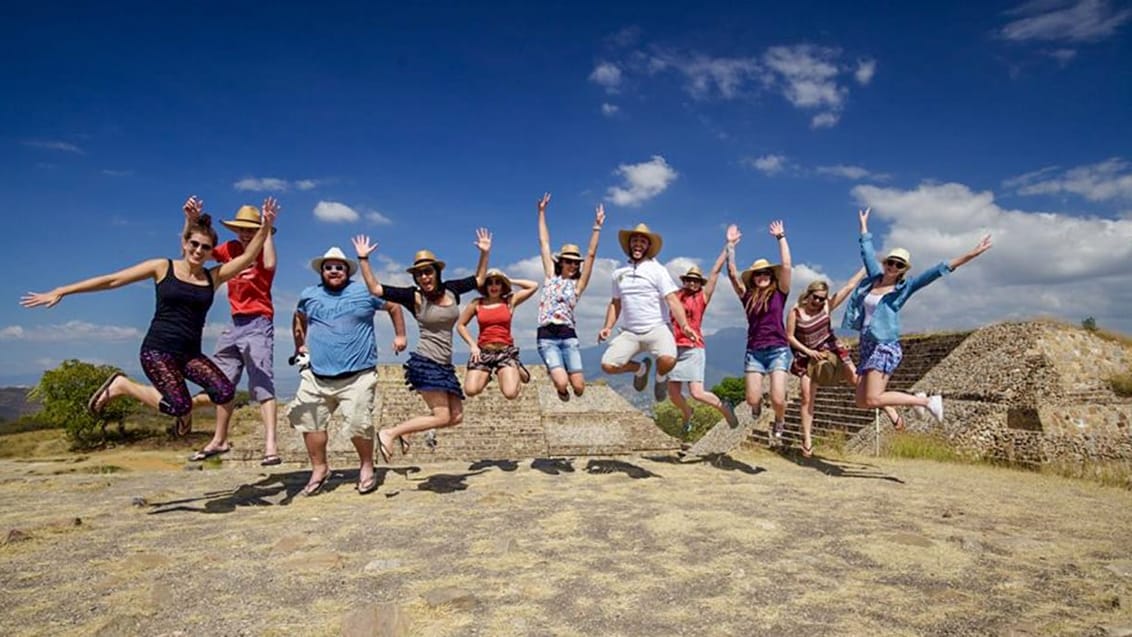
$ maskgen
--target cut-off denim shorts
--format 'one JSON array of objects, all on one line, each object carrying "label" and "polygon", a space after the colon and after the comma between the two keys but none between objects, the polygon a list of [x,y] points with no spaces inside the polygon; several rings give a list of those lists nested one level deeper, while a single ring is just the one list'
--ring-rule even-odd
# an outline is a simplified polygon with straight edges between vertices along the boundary
[{"label": "cut-off denim shorts", "polygon": [[775,371],[788,371],[793,358],[792,352],[788,346],[780,346],[776,347],[764,348],[754,350],[747,350],[745,360],[745,372],[765,374]]}]

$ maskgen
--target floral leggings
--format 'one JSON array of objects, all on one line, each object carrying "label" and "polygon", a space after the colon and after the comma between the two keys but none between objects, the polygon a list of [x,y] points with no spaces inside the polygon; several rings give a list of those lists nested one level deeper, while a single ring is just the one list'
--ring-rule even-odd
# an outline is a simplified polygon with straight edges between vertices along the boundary
[{"label": "floral leggings", "polygon": [[192,398],[186,383],[187,379],[202,387],[216,405],[230,402],[235,397],[235,386],[211,359],[201,354],[189,357],[152,349],[142,349],[140,353],[141,366],[146,376],[162,396],[159,406],[160,412],[173,416],[183,416],[192,410]]}]

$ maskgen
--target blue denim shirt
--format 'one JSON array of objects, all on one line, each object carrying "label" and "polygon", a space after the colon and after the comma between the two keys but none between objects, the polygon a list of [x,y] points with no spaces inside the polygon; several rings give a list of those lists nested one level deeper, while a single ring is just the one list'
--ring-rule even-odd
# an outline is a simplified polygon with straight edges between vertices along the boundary
[{"label": "blue denim shirt", "polygon": [[875,309],[869,327],[862,329],[864,318],[864,300],[874,286],[880,282],[883,274],[883,268],[876,258],[871,233],[862,233],[859,239],[862,260],[866,269],[866,276],[851,293],[841,325],[842,329],[851,329],[861,332],[862,337],[870,337],[880,343],[899,341],[900,333],[899,312],[909,297],[921,288],[941,277],[950,273],[951,269],[944,261],[912,278],[907,278],[896,284],[893,290],[883,296]]}]

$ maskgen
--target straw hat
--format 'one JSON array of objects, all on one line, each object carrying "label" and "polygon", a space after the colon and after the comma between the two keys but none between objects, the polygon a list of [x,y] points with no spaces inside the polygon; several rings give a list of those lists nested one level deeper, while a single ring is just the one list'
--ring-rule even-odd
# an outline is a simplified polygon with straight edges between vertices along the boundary
[{"label": "straw hat", "polygon": [[429,250],[418,250],[415,254],[413,264],[405,271],[412,273],[419,269],[429,266],[434,266],[437,271],[442,271],[446,264],[436,258],[433,252]]},{"label": "straw hat", "polygon": [[909,251],[903,248],[894,248],[885,256],[885,260],[890,258],[897,259],[904,262],[907,269],[911,264]]},{"label": "straw hat", "polygon": [[753,288],[753,276],[756,271],[765,270],[771,270],[776,280],[780,277],[780,273],[781,265],[777,264],[772,264],[764,258],[760,258],[753,263],[750,267],[742,272],[741,277],[744,284],[747,288]]},{"label": "straw hat", "polygon": [[692,279],[690,280],[698,280],[702,284],[706,282],[706,280],[703,276],[701,270],[696,266],[691,266],[686,273],[680,276],[681,281]]},{"label": "straw hat", "polygon": [[336,246],[332,246],[323,256],[311,260],[310,265],[313,270],[321,275],[323,262],[330,260],[338,260],[346,263],[347,267],[348,276],[353,276],[356,272],[358,268],[357,262],[346,257],[342,250]]},{"label": "straw hat", "polygon": [[[221,224],[227,228],[234,231],[238,231],[242,229],[249,229],[258,230],[261,226],[261,218],[260,211],[257,207],[250,205],[243,205],[237,211],[233,220],[221,220]],[[272,230],[273,234],[278,229],[273,226]]]},{"label": "straw hat", "polygon": [[512,285],[510,279],[501,271],[497,269],[489,269],[486,273],[483,284],[477,288],[485,298],[488,294],[487,290],[488,282],[494,279],[498,279],[502,281],[503,289],[501,293],[501,297],[506,297],[512,293]]},{"label": "straw hat", "polygon": [[631,256],[631,252],[629,246],[629,240],[632,235],[637,234],[644,235],[649,239],[650,243],[648,250],[644,254],[644,259],[653,258],[660,252],[663,242],[662,237],[658,234],[651,232],[646,224],[641,223],[631,230],[620,230],[618,235],[621,246],[627,256]]},{"label": "straw hat", "polygon": [[582,261],[582,258],[579,246],[571,243],[563,244],[559,252],[553,255],[553,259],[557,262],[564,258],[577,261]]}]

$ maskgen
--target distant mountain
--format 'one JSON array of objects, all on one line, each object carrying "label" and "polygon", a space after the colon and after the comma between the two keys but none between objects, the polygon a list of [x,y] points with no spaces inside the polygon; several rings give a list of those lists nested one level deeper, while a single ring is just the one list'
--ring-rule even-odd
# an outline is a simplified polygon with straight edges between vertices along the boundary
[{"label": "distant mountain", "polygon": [[0,422],[15,420],[23,415],[40,411],[41,405],[37,402],[29,401],[27,394],[29,387],[2,387],[0,391]]}]

